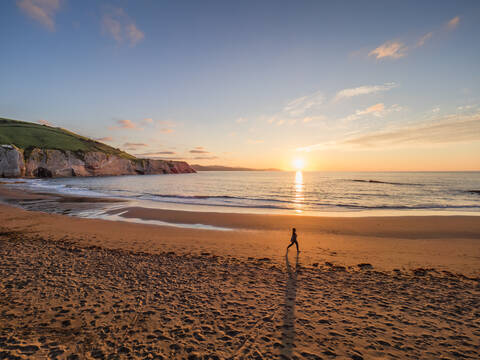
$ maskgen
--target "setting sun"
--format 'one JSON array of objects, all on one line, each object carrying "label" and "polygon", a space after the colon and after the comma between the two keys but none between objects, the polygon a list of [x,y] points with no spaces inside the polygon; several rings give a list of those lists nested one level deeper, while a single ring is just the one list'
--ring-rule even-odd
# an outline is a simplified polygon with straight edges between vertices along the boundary
[{"label": "setting sun", "polygon": [[303,170],[305,166],[305,160],[302,158],[297,158],[293,160],[293,166],[295,170]]}]

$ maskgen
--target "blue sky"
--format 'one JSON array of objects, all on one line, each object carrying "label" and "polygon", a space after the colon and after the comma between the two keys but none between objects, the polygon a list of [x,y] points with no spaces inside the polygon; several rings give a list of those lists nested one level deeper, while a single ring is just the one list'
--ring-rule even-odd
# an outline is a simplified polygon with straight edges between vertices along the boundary
[{"label": "blue sky", "polygon": [[0,2],[0,116],[64,127],[142,156],[181,159],[194,163],[289,168],[295,158],[304,158],[308,169],[331,170],[480,170],[480,44],[480,2],[476,1],[234,1],[126,1],[20,0]]}]

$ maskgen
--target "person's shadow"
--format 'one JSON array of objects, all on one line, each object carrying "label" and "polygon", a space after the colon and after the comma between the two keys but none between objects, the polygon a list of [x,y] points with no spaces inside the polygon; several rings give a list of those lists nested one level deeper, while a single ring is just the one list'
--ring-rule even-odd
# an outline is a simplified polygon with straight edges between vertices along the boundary
[{"label": "person's shadow", "polygon": [[291,267],[287,252],[286,259],[287,280],[285,289],[284,314],[283,319],[281,343],[282,343],[281,355],[287,358],[291,358],[293,350],[295,337],[295,306],[296,300],[297,278],[297,273],[299,261],[298,252],[296,256],[295,268]]}]

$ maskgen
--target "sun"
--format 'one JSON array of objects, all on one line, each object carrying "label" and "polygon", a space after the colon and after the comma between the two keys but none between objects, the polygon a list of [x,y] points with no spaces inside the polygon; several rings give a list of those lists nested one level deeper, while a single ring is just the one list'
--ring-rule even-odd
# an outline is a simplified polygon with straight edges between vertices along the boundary
[{"label": "sun", "polygon": [[305,165],[305,160],[302,158],[295,158],[293,161],[293,168],[294,166],[295,170],[300,171],[304,169]]}]

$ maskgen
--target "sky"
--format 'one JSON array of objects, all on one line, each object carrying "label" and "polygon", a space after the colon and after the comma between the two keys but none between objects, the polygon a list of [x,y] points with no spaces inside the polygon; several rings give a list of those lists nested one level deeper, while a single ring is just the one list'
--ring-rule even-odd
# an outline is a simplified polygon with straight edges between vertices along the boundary
[{"label": "sky", "polygon": [[480,1],[280,1],[255,1],[59,0],[5,0],[0,3],[0,116],[61,127],[104,142],[140,157],[185,160],[193,164],[289,169],[303,162],[306,170],[343,171],[429,171],[480,170]]}]

